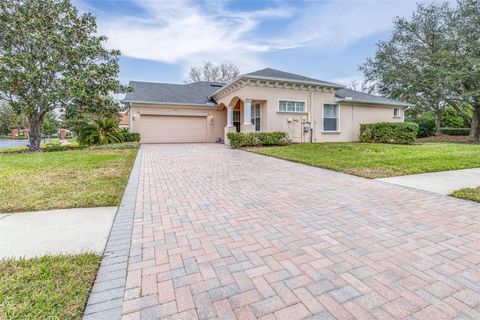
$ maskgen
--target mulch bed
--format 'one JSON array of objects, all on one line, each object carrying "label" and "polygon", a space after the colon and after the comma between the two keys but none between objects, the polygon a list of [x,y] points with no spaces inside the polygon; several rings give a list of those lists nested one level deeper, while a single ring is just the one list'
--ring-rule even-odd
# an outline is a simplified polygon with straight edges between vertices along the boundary
[{"label": "mulch bed", "polygon": [[445,142],[464,143],[472,143],[468,141],[468,136],[448,135],[437,135],[439,136],[434,136],[419,138],[416,139],[417,143],[426,142]]}]

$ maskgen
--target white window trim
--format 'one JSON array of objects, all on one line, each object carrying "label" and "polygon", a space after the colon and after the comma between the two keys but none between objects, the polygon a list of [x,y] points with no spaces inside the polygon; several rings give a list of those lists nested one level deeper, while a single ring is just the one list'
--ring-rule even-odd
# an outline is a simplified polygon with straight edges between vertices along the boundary
[{"label": "white window trim", "polygon": [[[262,110],[261,103],[259,102],[254,102],[256,103],[252,103],[251,108],[252,108],[251,113],[251,118],[254,119],[259,119],[260,129],[259,131],[254,130],[256,131],[254,132],[261,132],[262,130],[261,120],[262,118]],[[254,108],[257,107],[258,107],[259,111],[259,116],[258,118],[254,116]],[[254,126],[255,128],[255,123]],[[253,122],[252,123],[253,125]]]},{"label": "white window trim", "polygon": [[[277,99],[277,112],[282,113],[291,113],[300,114],[304,114],[309,113],[305,110],[308,110],[307,101],[305,100],[297,100],[285,98],[279,98],[281,99]],[[295,111],[281,111],[279,107],[280,107],[279,103],[281,102],[279,101],[294,102],[303,102],[304,104],[304,110],[303,112]]]},{"label": "white window trim", "polygon": [[[393,118],[397,119],[401,119],[402,117],[402,109],[400,108],[394,108],[393,111],[394,115],[393,113]],[[398,110],[398,115],[395,115],[395,110]]]},{"label": "white window trim", "polygon": [[[331,103],[324,103],[322,107],[322,129],[321,133],[328,134],[338,134],[342,132],[339,130],[340,126],[340,106],[339,104]],[[326,105],[334,105],[336,106],[337,114],[337,118],[336,116],[337,122],[337,130],[325,130],[324,127],[324,122],[325,116],[324,118],[325,110],[324,112],[325,106]]]}]

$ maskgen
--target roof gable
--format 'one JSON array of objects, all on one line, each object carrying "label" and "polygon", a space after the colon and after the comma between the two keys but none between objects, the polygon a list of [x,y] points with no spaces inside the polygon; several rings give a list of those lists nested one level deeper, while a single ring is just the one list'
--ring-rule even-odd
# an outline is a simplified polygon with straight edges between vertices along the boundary
[{"label": "roof gable", "polygon": [[324,85],[328,85],[337,87],[341,87],[343,86],[330,82],[324,81],[295,74],[275,69],[270,68],[266,68],[254,72],[248,73],[243,75],[243,77],[248,77],[266,79],[272,79],[290,81],[310,83],[315,83]]}]

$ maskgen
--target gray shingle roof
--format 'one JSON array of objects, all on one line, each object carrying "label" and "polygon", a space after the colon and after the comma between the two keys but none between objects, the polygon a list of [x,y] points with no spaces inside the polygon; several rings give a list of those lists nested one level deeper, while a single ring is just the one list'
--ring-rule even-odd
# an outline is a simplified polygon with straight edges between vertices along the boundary
[{"label": "gray shingle roof", "polygon": [[274,79],[290,80],[292,81],[303,82],[316,83],[330,86],[339,87],[343,86],[333,83],[329,82],[311,78],[299,75],[278,70],[270,68],[266,68],[261,70],[245,74],[242,76],[251,77],[256,77]]},{"label": "gray shingle roof", "polygon": [[133,92],[128,92],[122,102],[172,103],[189,104],[216,104],[210,97],[214,92],[223,86],[223,84],[215,82],[197,82],[186,84],[178,84],[158,83],[135,81],[130,81],[129,86],[133,88]]},{"label": "gray shingle roof", "polygon": [[336,90],[335,97],[344,101],[350,101],[368,103],[374,103],[390,105],[401,106],[408,106],[411,105],[405,102],[391,99],[371,94],[356,91],[344,88]]},{"label": "gray shingle roof", "polygon": [[[122,102],[153,103],[194,104],[204,105],[207,104],[216,104],[211,96],[226,84],[215,82],[209,82],[203,81],[186,84],[177,84],[159,83],[136,81],[130,81],[129,86],[133,88],[133,92],[128,92]],[[336,84],[306,77],[269,68],[268,68],[245,74],[239,77],[249,77],[271,79],[280,79],[294,81],[315,83],[337,87],[336,94],[336,98],[345,101],[382,104],[398,106],[409,106],[408,103],[374,95],[343,88]]]}]

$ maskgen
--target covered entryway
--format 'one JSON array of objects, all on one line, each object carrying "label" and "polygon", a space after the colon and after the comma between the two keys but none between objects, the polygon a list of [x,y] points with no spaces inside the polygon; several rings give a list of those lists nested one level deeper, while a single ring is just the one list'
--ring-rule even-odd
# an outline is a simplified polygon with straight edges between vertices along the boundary
[{"label": "covered entryway", "polygon": [[206,116],[202,115],[197,116],[185,115],[141,115],[139,130],[141,137],[141,143],[178,143],[207,142],[207,125]]}]

